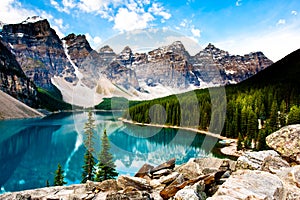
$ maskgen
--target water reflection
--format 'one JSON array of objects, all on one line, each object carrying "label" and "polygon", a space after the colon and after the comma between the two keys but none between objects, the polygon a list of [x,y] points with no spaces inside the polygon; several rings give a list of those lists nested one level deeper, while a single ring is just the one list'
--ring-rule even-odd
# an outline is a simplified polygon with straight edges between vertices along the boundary
[{"label": "water reflection", "polygon": [[[59,162],[64,168],[68,184],[79,183],[81,179],[81,173],[83,162],[83,157],[85,150],[83,143],[85,137],[83,128],[87,118],[87,113],[81,112],[79,113],[63,113],[52,115],[43,119],[4,121],[0,121],[0,187],[4,191],[14,191],[40,187],[44,187],[48,179],[51,185],[53,183],[54,173]],[[143,127],[127,124],[125,125],[121,122],[116,120],[120,113],[115,114],[98,112],[95,114],[97,131],[95,139],[95,148],[97,153],[101,148],[101,135],[106,128],[111,144],[111,152],[114,156],[117,170],[120,174],[134,174],[145,162],[156,165],[174,157],[177,159],[177,164],[185,162],[192,157],[201,157],[212,156],[210,152],[210,148],[201,148],[205,136],[185,131],[173,129],[166,129],[151,127]],[[210,142],[214,145],[215,139],[205,137],[206,142]],[[97,154],[93,155],[97,158]]]}]

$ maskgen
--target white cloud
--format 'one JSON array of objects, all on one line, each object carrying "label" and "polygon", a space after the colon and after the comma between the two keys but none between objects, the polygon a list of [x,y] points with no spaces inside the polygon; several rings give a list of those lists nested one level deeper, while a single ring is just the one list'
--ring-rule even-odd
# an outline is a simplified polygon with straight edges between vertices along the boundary
[{"label": "white cloud", "polygon": [[149,27],[148,23],[154,20],[154,17],[149,13],[143,12],[145,13],[139,13],[132,11],[127,10],[129,9],[123,8],[119,8],[119,9],[114,19],[114,22],[115,24],[113,28],[120,31],[121,32],[127,31],[131,31],[137,29],[143,29]]},{"label": "white cloud", "polygon": [[292,13],[291,14],[296,16],[298,13],[298,12],[294,10],[290,12]]},{"label": "white cloud", "polygon": [[162,6],[157,3],[153,3],[151,9],[150,7],[148,11],[153,13],[154,15],[158,15],[162,17],[166,20],[170,19],[171,18],[171,14],[165,11],[165,10]]},{"label": "white cloud", "polygon": [[70,8],[74,8],[76,6],[76,2],[75,4],[73,0],[63,0],[62,2],[64,6],[65,7]]},{"label": "white cloud", "polygon": [[181,27],[186,27],[188,24],[188,20],[187,19],[183,19],[181,23],[180,24]]},{"label": "white cloud", "polygon": [[87,40],[92,48],[95,49],[99,48],[100,43],[101,45],[102,39],[98,36],[93,37],[88,33],[86,33],[85,35]]},{"label": "white cloud", "polygon": [[57,1],[53,0],[50,0],[50,4],[56,9],[60,12],[64,12],[68,14],[70,14],[70,9],[74,8],[75,6],[76,8],[76,2],[75,4],[73,0],[62,0],[62,7]]},{"label": "white cloud", "polygon": [[21,3],[19,1],[15,0],[1,0],[0,3],[0,21],[7,23],[19,23],[23,21],[29,16],[33,16],[38,15],[38,12],[34,11],[35,10],[30,10],[23,8]]},{"label": "white cloud", "polygon": [[282,25],[286,24],[286,20],[284,19],[279,19],[277,23],[276,22],[277,27],[278,25]]},{"label": "white cloud", "polygon": [[193,36],[196,37],[200,37],[201,30],[200,32],[200,30],[193,27],[191,30]]},{"label": "white cloud", "polygon": [[242,0],[237,0],[235,5],[238,7],[242,5]]}]

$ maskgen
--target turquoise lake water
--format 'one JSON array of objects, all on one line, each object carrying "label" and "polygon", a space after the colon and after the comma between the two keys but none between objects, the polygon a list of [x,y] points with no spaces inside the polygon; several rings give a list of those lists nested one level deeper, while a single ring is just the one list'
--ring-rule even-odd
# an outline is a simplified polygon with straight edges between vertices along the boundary
[{"label": "turquoise lake water", "polygon": [[[84,139],[84,124],[87,120],[87,112],[70,113],[57,113],[41,119],[8,120],[0,121],[0,183],[1,193],[9,191],[16,191],[47,186],[45,181],[49,180],[50,184],[53,184],[54,175],[58,162],[62,165],[64,170],[67,184],[80,183],[83,161],[83,156],[85,152]],[[127,174],[134,175],[145,162],[154,165],[160,164],[172,158],[176,157],[176,164],[180,164],[186,162],[193,157],[213,157],[211,150],[218,140],[211,137],[177,129],[148,127],[121,123],[118,119],[122,114],[118,112],[95,112],[94,116],[96,120],[95,148],[98,153],[101,148],[101,135],[106,128],[111,146],[111,153],[113,154],[119,174]]]}]

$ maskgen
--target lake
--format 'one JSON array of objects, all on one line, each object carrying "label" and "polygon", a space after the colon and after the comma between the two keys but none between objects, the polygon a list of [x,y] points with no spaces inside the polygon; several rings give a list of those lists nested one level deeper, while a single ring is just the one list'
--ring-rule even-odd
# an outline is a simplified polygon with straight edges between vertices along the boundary
[{"label": "lake", "polygon": [[[53,185],[54,173],[57,168],[57,164],[60,163],[64,170],[67,184],[80,183],[83,163],[83,156],[85,152],[85,147],[83,143],[85,137],[83,128],[87,118],[87,112],[64,112],[62,113],[54,114],[41,119],[5,120],[0,122],[0,183],[1,193],[9,191],[16,191],[42,187],[46,186],[46,181],[49,180],[50,184]],[[94,112],[94,117],[96,121],[95,136],[95,150],[100,153],[101,145],[101,136],[105,128],[110,141],[111,151],[114,157],[117,170],[119,174],[125,174],[134,175],[145,162],[154,165],[160,164],[172,158],[176,157],[176,164],[181,164],[188,161],[191,157],[210,157],[214,156],[211,151],[218,139],[207,136],[177,129],[150,127],[125,124],[117,119],[123,114],[119,112]],[[95,159],[98,155],[95,153]]]}]

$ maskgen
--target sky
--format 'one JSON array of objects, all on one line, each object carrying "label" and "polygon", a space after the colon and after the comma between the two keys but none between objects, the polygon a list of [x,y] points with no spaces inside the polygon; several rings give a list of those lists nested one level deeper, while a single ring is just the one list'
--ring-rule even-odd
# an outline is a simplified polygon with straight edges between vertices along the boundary
[{"label": "sky", "polygon": [[141,45],[146,49],[153,46],[162,45],[178,40],[185,40],[191,43],[183,43],[192,56],[211,43],[217,47],[227,51],[231,54],[243,55],[255,51],[261,51],[271,60],[275,61],[300,48],[300,0],[170,0],[64,0],[0,0],[0,21],[7,23],[20,23],[30,16],[40,16],[47,19],[61,38],[71,33],[80,34],[85,34],[92,47],[96,49],[110,42],[116,53],[122,49],[121,45],[123,40],[127,41],[129,45],[137,44],[137,41],[149,40],[149,37],[137,35],[143,32],[147,35],[155,33],[147,44],[142,43],[138,48],[142,49]]}]

